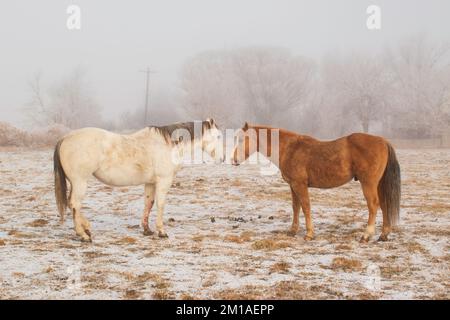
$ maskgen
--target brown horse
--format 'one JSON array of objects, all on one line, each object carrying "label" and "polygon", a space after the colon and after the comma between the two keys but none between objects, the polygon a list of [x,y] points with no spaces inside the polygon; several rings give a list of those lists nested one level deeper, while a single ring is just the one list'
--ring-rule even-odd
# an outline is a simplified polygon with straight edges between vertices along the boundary
[{"label": "brown horse", "polygon": [[356,133],[331,141],[320,141],[308,136],[298,134],[285,130],[259,125],[250,125],[246,122],[242,129],[244,133],[242,143],[237,145],[233,151],[232,164],[238,165],[247,159],[253,152],[257,151],[269,157],[274,153],[271,140],[273,130],[277,130],[279,159],[277,164],[285,181],[290,185],[293,207],[293,220],[289,235],[295,235],[299,230],[299,211],[301,206],[305,217],[306,227],[306,233],[305,240],[311,240],[314,236],[314,230],[310,210],[308,187],[323,188],[334,188],[345,184],[353,179],[360,181],[369,211],[368,225],[360,242],[367,242],[375,232],[375,221],[378,208],[381,207],[383,215],[383,228],[379,240],[386,241],[392,227],[398,222],[401,190],[400,167],[394,150],[390,143],[381,137],[360,133]]}]

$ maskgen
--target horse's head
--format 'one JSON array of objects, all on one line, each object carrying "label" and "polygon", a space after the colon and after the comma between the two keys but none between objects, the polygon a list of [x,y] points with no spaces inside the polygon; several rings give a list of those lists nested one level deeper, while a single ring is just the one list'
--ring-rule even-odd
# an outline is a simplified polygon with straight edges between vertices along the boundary
[{"label": "horse's head", "polygon": [[209,118],[202,122],[202,150],[205,151],[213,158],[217,161],[223,162],[224,158],[223,153],[223,149],[222,132],[218,128],[216,123],[213,118]]},{"label": "horse's head", "polygon": [[236,166],[240,165],[243,162],[248,159],[251,154],[250,146],[254,144],[256,137],[254,137],[254,130],[249,130],[249,126],[246,121],[244,125],[239,131],[236,135],[237,140],[235,145],[231,154],[231,163]]}]

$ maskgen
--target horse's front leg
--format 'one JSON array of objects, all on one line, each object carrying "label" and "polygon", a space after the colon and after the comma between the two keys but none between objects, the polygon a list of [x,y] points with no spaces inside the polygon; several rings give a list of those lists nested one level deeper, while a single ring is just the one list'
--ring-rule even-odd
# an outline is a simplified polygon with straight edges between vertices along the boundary
[{"label": "horse's front leg", "polygon": [[148,223],[151,210],[153,206],[155,197],[155,185],[153,184],[145,184],[144,206],[145,206],[144,212],[142,218],[143,235],[152,235],[153,233],[149,227],[149,223]]},{"label": "horse's front leg", "polygon": [[168,237],[167,233],[164,231],[163,220],[163,215],[165,202],[167,193],[172,183],[173,178],[164,178],[159,180],[156,184],[156,194],[157,212],[156,229],[157,227],[158,235],[159,237],[164,238]]},{"label": "horse's front leg", "polygon": [[291,188],[292,203],[293,211],[293,216],[292,225],[289,231],[288,230],[288,235],[292,236],[296,235],[299,229],[299,214],[301,203],[300,205],[300,200],[298,196],[292,187]]}]

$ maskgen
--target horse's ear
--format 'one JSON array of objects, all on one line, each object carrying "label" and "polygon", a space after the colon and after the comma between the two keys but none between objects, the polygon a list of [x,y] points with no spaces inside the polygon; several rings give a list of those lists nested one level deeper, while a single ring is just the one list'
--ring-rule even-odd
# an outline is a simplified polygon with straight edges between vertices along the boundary
[{"label": "horse's ear", "polygon": [[249,130],[248,129],[248,122],[245,122],[243,129],[245,131]]},{"label": "horse's ear", "polygon": [[215,125],[215,122],[213,118],[210,118],[209,121],[212,127]]}]

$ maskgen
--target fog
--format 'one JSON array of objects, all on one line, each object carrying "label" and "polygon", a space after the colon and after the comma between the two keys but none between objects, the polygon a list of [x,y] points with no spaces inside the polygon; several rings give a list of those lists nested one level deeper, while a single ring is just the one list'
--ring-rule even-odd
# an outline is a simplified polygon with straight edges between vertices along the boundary
[{"label": "fog", "polygon": [[[171,119],[170,112],[178,113],[172,119],[200,117],[188,103],[195,93],[188,92],[186,100],[186,88],[193,88],[186,72],[186,64],[205,52],[221,52],[233,57],[249,48],[273,48],[287,51],[275,57],[298,56],[311,63],[311,67],[323,77],[341,84],[346,82],[338,77],[339,72],[323,73],[324,65],[330,58],[343,57],[336,64],[347,70],[345,64],[355,56],[364,58],[381,53],[386,64],[386,52],[395,52],[400,43],[425,42],[428,48],[437,48],[450,39],[450,1],[365,1],[361,0],[333,1],[284,1],[238,0],[218,1],[204,0],[182,1],[131,1],[123,2],[75,0],[71,1],[18,1],[3,2],[0,15],[0,120],[25,128],[36,126],[37,122],[30,121],[30,106],[36,105],[36,96],[30,88],[38,76],[42,92],[51,103],[60,103],[64,85],[76,83],[88,92],[90,107],[93,100],[101,118],[111,126],[126,127],[119,122],[139,118],[145,99],[145,74],[140,71],[148,66],[155,72],[150,75],[150,113],[151,123]],[[322,133],[314,128],[291,124],[280,118],[277,124],[326,136],[341,134],[349,130],[366,130],[365,126],[340,128]],[[68,30],[66,9],[71,3],[81,7],[81,30]],[[368,30],[366,7],[376,3],[381,9],[381,30]],[[241,104],[243,108],[250,108],[247,100],[224,94],[230,101],[230,110]],[[312,81],[307,92],[317,92],[317,87],[325,84]],[[227,121],[234,126],[246,116],[242,115]],[[347,89],[332,85],[339,95]],[[319,94],[333,96],[328,88]],[[192,111],[180,114],[174,107]],[[151,117],[164,112],[164,119]],[[328,106],[338,101],[334,98],[326,102]],[[72,76],[74,72],[83,78],[77,80]],[[321,110],[322,104],[317,104],[316,110]],[[231,92],[242,89],[232,87]],[[224,83],[216,83],[221,88]],[[446,67],[444,58],[442,68]],[[327,121],[336,122],[336,118]]]}]

